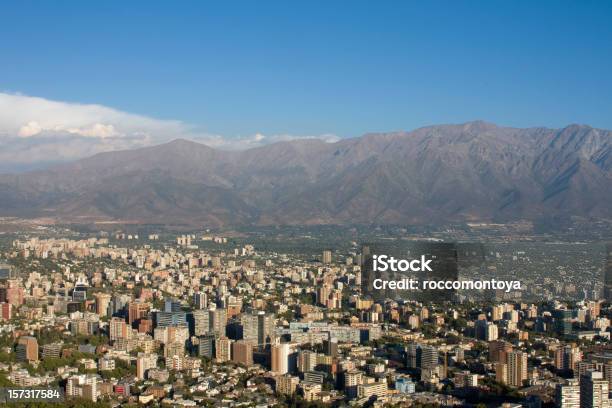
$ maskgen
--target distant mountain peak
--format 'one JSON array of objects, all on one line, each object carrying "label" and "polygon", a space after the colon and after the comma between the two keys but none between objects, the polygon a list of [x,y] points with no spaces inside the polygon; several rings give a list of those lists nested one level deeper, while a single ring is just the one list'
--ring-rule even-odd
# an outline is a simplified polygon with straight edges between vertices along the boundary
[{"label": "distant mountain peak", "polygon": [[496,124],[488,122],[481,120],[477,120],[473,121],[467,122],[463,124],[463,128],[466,130],[482,132],[491,130],[498,129],[498,126]]},{"label": "distant mountain peak", "polygon": [[191,140],[177,139],[162,145],[125,151],[104,153],[86,160],[31,173],[0,176],[0,216],[50,216],[66,222],[99,219],[154,223],[187,223],[191,225],[312,224],[417,224],[474,221],[536,220],[542,217],[560,216],[565,217],[612,218],[612,183],[611,164],[612,132],[579,125],[571,125],[562,129],[501,127],[484,121],[472,121],[464,124],[432,126],[410,132],[376,133],[335,143],[325,143],[310,139],[283,142],[237,152],[218,150]]}]

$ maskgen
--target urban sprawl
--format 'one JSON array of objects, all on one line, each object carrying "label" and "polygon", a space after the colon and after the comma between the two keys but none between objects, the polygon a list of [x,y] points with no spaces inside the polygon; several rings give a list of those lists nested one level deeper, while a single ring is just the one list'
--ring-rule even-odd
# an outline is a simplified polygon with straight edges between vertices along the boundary
[{"label": "urban sprawl", "polygon": [[138,235],[115,232],[53,236],[49,234],[15,234],[5,242],[0,258],[0,387],[61,388],[67,403],[102,406],[138,405],[177,407],[206,406],[229,407],[336,406],[450,406],[611,408],[612,366],[609,295],[603,285],[582,274],[573,282],[570,268],[554,269],[539,281],[527,270],[524,252],[516,251],[509,256],[521,265],[522,284],[539,293],[540,299],[502,290],[480,299],[470,291],[457,294],[457,301],[425,304],[397,298],[375,303],[361,291],[361,256],[358,243],[311,254],[277,251],[207,233]]}]

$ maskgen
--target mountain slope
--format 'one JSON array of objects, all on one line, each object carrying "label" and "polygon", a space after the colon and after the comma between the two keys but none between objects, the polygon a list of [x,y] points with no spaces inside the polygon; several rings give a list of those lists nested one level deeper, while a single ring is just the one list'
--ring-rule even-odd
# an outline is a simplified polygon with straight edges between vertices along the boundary
[{"label": "mountain slope", "polygon": [[537,219],[546,216],[569,216],[612,218],[611,132],[574,124],[559,130],[540,128],[520,129],[501,127],[482,122],[471,122],[466,124],[433,126],[406,132],[371,134],[334,143],[311,140],[284,142],[239,152],[220,151],[194,142],[178,140],[162,145],[134,150],[99,154],[88,159],[25,174],[0,176],[0,215],[51,216],[67,221],[97,219],[163,223],[180,222],[214,225],[354,223],[439,223],[452,221]]}]

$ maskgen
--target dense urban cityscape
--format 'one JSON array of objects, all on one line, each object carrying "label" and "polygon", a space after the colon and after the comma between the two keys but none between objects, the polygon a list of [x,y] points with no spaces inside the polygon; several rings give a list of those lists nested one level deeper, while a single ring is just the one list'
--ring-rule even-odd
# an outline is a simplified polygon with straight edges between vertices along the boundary
[{"label": "dense urban cityscape", "polygon": [[397,1],[76,1],[7,1],[0,8],[0,213],[0,408],[612,408],[612,1]]},{"label": "dense urban cityscape", "polygon": [[[90,232],[40,225],[29,230],[2,233],[0,275],[0,384],[4,386],[60,389],[66,402],[82,406],[117,406],[121,405],[261,407],[284,406],[481,406],[526,407],[558,406],[564,408],[610,407],[609,391],[612,384],[612,348],[610,344],[610,308],[603,278],[608,247],[586,243],[528,243],[509,244],[506,236],[487,249],[502,269],[524,281],[525,293],[458,294],[453,302],[420,303],[396,298],[374,303],[361,289],[361,243],[337,236],[310,247],[285,240],[266,240],[271,231],[231,236],[208,231],[169,233]],[[573,258],[574,264],[557,265],[557,252]]]}]

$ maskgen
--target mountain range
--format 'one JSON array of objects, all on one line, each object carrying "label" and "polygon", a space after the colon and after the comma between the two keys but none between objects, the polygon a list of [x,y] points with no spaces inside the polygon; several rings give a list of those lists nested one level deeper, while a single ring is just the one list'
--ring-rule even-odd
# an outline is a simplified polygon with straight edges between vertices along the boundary
[{"label": "mountain range", "polygon": [[478,121],[463,124],[431,126],[408,132],[375,133],[331,143],[315,139],[282,142],[242,151],[217,150],[202,144],[181,139],[157,146],[98,154],[92,157],[31,172],[0,176],[0,216],[49,217],[66,222],[105,221],[152,223],[184,223],[207,226],[348,224],[435,224],[451,222],[534,220],[544,217],[612,218],[611,132],[582,125],[571,125],[561,129],[502,127]]}]

